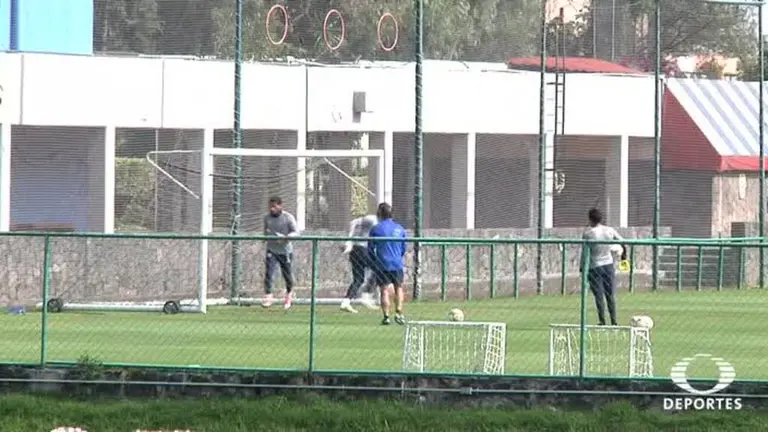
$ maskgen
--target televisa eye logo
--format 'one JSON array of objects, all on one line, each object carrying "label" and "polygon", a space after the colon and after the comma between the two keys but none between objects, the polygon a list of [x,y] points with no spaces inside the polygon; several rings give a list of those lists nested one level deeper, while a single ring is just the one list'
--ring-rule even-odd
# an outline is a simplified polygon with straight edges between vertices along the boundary
[{"label": "televisa eye logo", "polygon": [[[664,398],[664,410],[739,410],[743,407],[741,398],[711,396],[726,389],[736,379],[736,371],[732,364],[720,357],[715,357],[709,354],[697,354],[692,357],[683,358],[671,368],[670,377],[675,385],[690,394],[695,395],[686,397]],[[717,381],[715,385],[708,389],[702,390],[694,388],[688,381],[688,369],[695,360],[704,360],[712,362],[717,366],[718,372]]]}]

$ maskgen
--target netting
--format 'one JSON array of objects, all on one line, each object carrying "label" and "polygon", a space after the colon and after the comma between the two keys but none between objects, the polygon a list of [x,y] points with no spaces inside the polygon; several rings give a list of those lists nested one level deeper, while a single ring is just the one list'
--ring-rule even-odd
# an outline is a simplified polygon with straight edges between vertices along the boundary
[{"label": "netting", "polygon": [[407,323],[404,339],[403,367],[404,371],[421,372],[503,374],[506,360],[506,323],[487,323],[415,321]]},{"label": "netting", "polygon": [[651,349],[650,329],[635,327],[597,326],[584,325],[584,347],[581,342],[582,330],[580,325],[572,325],[552,324],[550,328],[550,375],[580,375],[581,351],[583,347],[584,375],[588,376],[635,377],[653,377],[653,357]]},{"label": "netting", "polygon": [[[759,178],[758,174],[759,132],[758,50],[757,7],[742,5],[712,4],[704,2],[683,1],[670,3],[662,9],[661,53],[667,78],[664,96],[663,137],[663,154],[666,158],[662,168],[661,191],[661,225],[670,228],[674,237],[728,237],[733,235],[735,222],[757,222],[759,210]],[[710,169],[702,147],[690,139],[691,130],[700,130],[708,144],[716,151],[714,157],[723,157],[724,167],[719,174]],[[742,158],[745,164],[735,166],[727,162]],[[673,147],[679,150],[669,153]]]},{"label": "netting", "polygon": [[235,0],[213,2],[206,0],[141,0],[133,3],[123,0],[95,0],[94,5],[94,51],[105,54],[137,54],[207,56],[221,56],[231,53],[234,36],[230,17],[235,8]]}]

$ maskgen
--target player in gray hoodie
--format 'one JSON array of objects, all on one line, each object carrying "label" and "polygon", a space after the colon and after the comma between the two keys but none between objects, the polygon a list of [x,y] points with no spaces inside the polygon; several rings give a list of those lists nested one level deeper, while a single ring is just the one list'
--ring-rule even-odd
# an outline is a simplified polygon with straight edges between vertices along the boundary
[{"label": "player in gray hoodie", "polygon": [[292,260],[293,246],[288,237],[294,237],[299,235],[296,219],[293,215],[283,209],[283,203],[281,197],[270,197],[269,202],[269,212],[263,216],[264,230],[264,235],[283,237],[285,238],[267,241],[265,263],[265,291],[266,295],[262,302],[262,307],[270,307],[274,301],[273,290],[274,273],[279,265],[286,287],[286,292],[283,306],[287,310],[291,308],[292,302],[293,277]]}]

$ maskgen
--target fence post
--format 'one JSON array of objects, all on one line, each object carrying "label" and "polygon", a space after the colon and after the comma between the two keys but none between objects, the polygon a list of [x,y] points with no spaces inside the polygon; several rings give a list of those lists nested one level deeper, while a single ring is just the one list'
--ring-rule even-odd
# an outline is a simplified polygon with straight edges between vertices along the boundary
[{"label": "fence post", "polygon": [[471,282],[472,276],[472,245],[467,243],[465,251],[466,257],[465,255],[466,269],[466,300],[468,301],[472,299],[472,289],[471,285],[472,281]]},{"label": "fence post", "polygon": [[586,334],[586,322],[587,318],[586,309],[587,302],[586,295],[589,283],[588,276],[591,258],[591,252],[586,243],[582,243],[582,248],[584,257],[581,264],[581,290],[580,327],[579,372],[579,377],[584,378],[586,374],[585,352]]},{"label": "fence post", "polygon": [[314,372],[315,368],[316,330],[316,314],[317,292],[318,280],[319,276],[318,272],[319,260],[319,254],[318,239],[313,239],[312,244],[311,271],[311,287],[310,310],[310,325],[309,348],[308,371],[310,374]]},{"label": "fence post", "polygon": [[495,252],[496,254],[495,247],[495,243],[490,243],[489,253],[490,255],[489,260],[490,274],[489,278],[490,288],[490,298],[496,298],[496,273]]},{"label": "fence post", "polygon": [[45,367],[47,363],[48,329],[48,303],[50,299],[51,269],[52,260],[51,239],[50,235],[44,235],[44,249],[43,272],[42,295],[41,333],[40,366]]}]

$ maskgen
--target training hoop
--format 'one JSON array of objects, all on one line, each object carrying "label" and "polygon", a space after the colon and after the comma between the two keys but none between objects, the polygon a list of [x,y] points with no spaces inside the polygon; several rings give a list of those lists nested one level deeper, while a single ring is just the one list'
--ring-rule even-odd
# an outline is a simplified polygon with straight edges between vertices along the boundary
[{"label": "training hoop", "polygon": [[[346,31],[344,19],[342,15],[339,11],[335,9],[330,9],[326,15],[323,25],[323,38],[327,48],[331,51],[335,51],[339,49],[344,41],[346,35]],[[328,25],[329,21],[333,15],[337,15],[341,25],[341,36],[339,41],[336,45],[332,45],[329,40],[328,31]]]},{"label": "training hoop", "polygon": [[[265,31],[268,41],[274,45],[280,45],[284,43],[286,39],[288,34],[289,20],[287,9],[281,4],[274,4],[269,10],[266,16],[265,23]],[[283,33],[279,39],[274,39],[271,34],[269,27],[273,13],[277,11],[281,11],[283,15],[284,25]]]},{"label": "training hoop", "polygon": [[[398,23],[396,19],[392,14],[387,12],[382,15],[379,20],[377,26],[377,37],[379,45],[383,51],[389,52],[393,51],[397,45],[399,38],[399,27]],[[382,28],[384,23],[387,18],[391,19],[394,25],[394,40],[389,46],[385,45],[384,41],[382,37]]]}]

